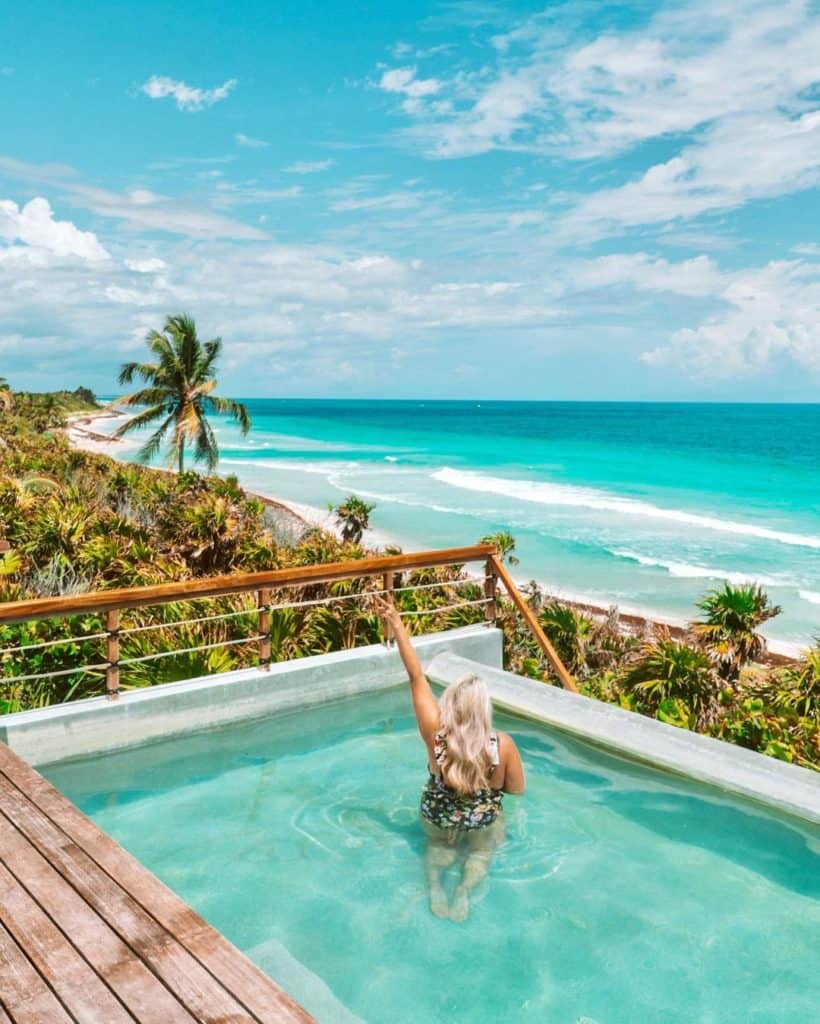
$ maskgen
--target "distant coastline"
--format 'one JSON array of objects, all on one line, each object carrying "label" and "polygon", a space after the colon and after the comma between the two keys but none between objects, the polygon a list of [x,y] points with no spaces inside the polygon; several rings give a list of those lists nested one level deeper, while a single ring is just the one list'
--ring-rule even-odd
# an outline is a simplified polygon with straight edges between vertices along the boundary
[{"label": "distant coastline", "polygon": [[[123,455],[137,446],[134,440],[115,439],[102,426],[124,414],[113,406],[98,413],[83,413],[70,416],[65,432],[70,443],[78,449],[108,456],[119,461],[129,462]],[[340,532],[332,513],[317,506],[295,501],[282,496],[250,489],[242,485],[247,493],[290,517],[295,528],[302,529],[316,527],[339,536]],[[619,621],[623,630],[635,636],[659,627],[667,628],[673,636],[681,638],[687,634],[685,623],[678,619],[656,615],[645,615],[632,610],[619,610]],[[609,608],[574,597],[567,597],[544,584],[545,597],[554,598],[571,607],[596,619],[602,619],[609,614]],[[788,664],[800,656],[800,645],[774,640],[768,640],[768,654],[762,661],[771,664]],[[382,531],[371,529],[364,535],[364,543],[372,548],[399,544],[398,539]],[[172,470],[154,467],[159,472],[175,472]],[[518,583],[525,584],[526,580],[520,577]]]}]

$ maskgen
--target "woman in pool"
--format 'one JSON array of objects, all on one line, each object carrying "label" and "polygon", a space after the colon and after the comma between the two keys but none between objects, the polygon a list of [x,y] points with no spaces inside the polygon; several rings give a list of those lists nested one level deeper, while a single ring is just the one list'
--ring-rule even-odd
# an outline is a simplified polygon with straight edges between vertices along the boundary
[{"label": "woman in pool", "polygon": [[[425,676],[401,618],[391,600],[377,596],[377,608],[393,634],[410,681],[411,694],[419,731],[427,749],[429,777],[421,798],[421,816],[428,839],[426,863],[432,913],[458,921],[466,919],[469,912],[469,894],[486,876],[493,853],[504,837],[502,794],[523,794],[525,787],[524,769],[516,746],[509,734],[492,731],[492,709],[486,685],[473,674],[447,686],[439,705]],[[441,875],[463,852],[464,856],[461,880],[449,905]]]}]

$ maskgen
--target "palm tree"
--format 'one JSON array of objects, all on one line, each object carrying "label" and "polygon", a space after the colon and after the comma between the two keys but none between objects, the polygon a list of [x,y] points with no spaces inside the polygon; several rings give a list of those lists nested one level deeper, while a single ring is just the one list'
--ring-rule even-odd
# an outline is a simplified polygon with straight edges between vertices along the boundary
[{"label": "palm tree", "polygon": [[743,665],[758,658],[766,649],[765,639],[756,631],[763,623],[780,613],[781,609],[771,604],[767,595],[760,586],[753,584],[735,586],[726,582],[722,589],[708,592],[697,606],[704,614],[703,619],[693,622],[692,627],[701,644],[707,649],[718,664],[720,673],[727,681],[733,682],[737,680]]},{"label": "palm tree", "polygon": [[513,566],[518,564],[519,560],[515,555],[516,542],[512,534],[508,531],[500,531],[495,533],[486,535],[480,539],[480,543],[494,546],[501,560],[506,561],[508,565]]},{"label": "palm tree", "polygon": [[242,403],[213,395],[217,383],[213,372],[222,347],[220,337],[203,343],[198,339],[194,320],[186,315],[167,316],[162,332],[151,331],[146,342],[157,360],[151,363],[129,362],[123,365],[119,377],[119,384],[130,384],[136,375],[148,385],[118,401],[125,405],[149,406],[120,426],[115,433],[116,438],[161,420],[161,424],[139,451],[140,461],[147,461],[158,452],[170,433],[168,461],[183,473],[186,446],[194,447],[194,461],[205,461],[209,470],[214,470],[219,458],[218,445],[206,416],[208,412],[227,413],[239,426],[244,436],[252,425],[246,408]]},{"label": "palm tree", "polygon": [[665,702],[682,702],[693,715],[698,726],[702,727],[714,720],[719,707],[720,687],[708,655],[697,647],[672,638],[667,630],[661,630],[657,638],[647,642],[642,646],[635,664],[625,674],[622,681],[625,690],[632,693],[646,710],[657,713]]},{"label": "palm tree", "polygon": [[341,528],[343,541],[357,544],[361,541],[363,533],[369,526],[369,517],[375,506],[366,503],[354,495],[350,495],[345,501],[331,510],[335,512],[337,523]]}]

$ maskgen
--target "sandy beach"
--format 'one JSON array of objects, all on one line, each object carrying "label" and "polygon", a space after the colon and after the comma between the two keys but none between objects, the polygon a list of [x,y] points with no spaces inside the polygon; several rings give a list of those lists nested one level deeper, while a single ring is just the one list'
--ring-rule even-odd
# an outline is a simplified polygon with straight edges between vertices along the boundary
[{"label": "sandy beach", "polygon": [[[133,438],[115,439],[108,433],[114,420],[120,419],[124,414],[113,407],[94,415],[78,414],[70,417],[65,433],[72,445],[79,449],[126,461],[125,454],[134,451],[140,444]],[[331,511],[317,506],[294,501],[282,496],[257,491],[247,491],[272,507],[278,508],[293,518],[294,524],[297,528],[317,527],[340,537],[340,530]],[[666,627],[674,637],[683,638],[686,634],[686,624],[679,620],[645,615],[636,610],[619,606],[619,620],[624,631],[634,635],[641,635],[655,627]],[[609,608],[587,602],[577,595],[569,595],[543,581],[537,580],[544,592],[545,599],[554,598],[599,621],[608,615]],[[770,639],[765,662],[772,664],[786,664],[800,656],[802,650],[796,645]],[[377,529],[365,531],[363,541],[368,547],[403,546],[399,539]],[[519,577],[517,583],[524,587],[529,580]]]}]

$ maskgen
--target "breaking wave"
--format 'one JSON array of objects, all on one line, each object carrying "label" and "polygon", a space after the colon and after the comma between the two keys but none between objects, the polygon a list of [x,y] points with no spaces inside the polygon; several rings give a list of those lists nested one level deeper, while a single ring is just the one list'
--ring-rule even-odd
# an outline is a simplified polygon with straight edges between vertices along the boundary
[{"label": "breaking wave", "polygon": [[498,494],[551,507],[582,508],[669,521],[705,529],[820,550],[820,536],[801,534],[680,510],[663,508],[637,499],[622,497],[600,490],[569,485],[498,477],[474,471],[464,471],[445,467],[432,473],[434,479],[454,487],[481,493]]}]

